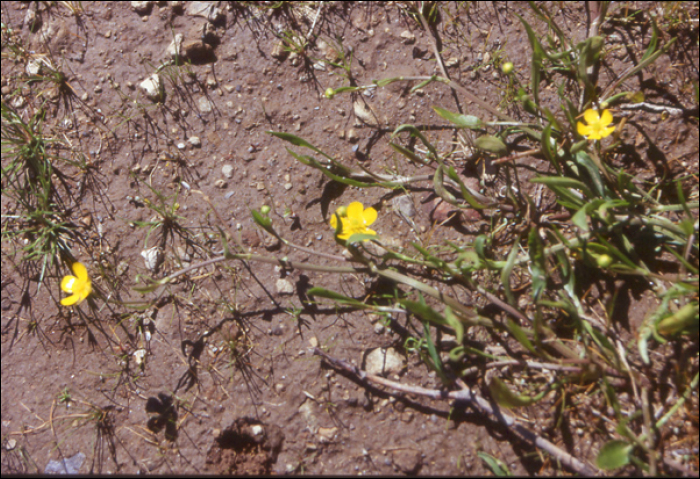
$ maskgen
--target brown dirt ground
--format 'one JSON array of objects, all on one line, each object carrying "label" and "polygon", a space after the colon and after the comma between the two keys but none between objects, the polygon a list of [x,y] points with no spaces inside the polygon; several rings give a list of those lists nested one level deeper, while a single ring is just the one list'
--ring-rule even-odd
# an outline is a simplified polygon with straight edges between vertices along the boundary
[{"label": "brown dirt ground", "polygon": [[[85,453],[82,473],[393,474],[399,473],[488,475],[492,471],[476,456],[481,450],[503,461],[515,475],[552,474],[566,471],[491,420],[442,402],[407,396],[396,399],[379,388],[366,387],[330,369],[307,350],[312,342],[327,347],[332,356],[360,364],[367,349],[402,345],[406,337],[378,325],[377,317],[308,301],[305,290],[320,285],[357,298],[384,286],[362,276],[282,270],[269,264],[230,262],[200,270],[178,282],[149,309],[152,334],[143,365],[136,364],[133,354],[140,346],[136,310],[95,299],[80,306],[81,314],[58,306],[60,278],[66,269],[56,269],[41,288],[27,278],[14,245],[2,243],[2,473],[43,472],[49,461]],[[165,255],[157,277],[174,272],[182,265],[210,258],[221,248],[217,226],[240,235],[243,245],[263,254],[329,265],[334,261],[271,244],[251,223],[249,208],[270,204],[277,229],[289,240],[319,252],[340,254],[327,221],[337,206],[358,200],[379,210],[378,233],[405,245],[417,234],[391,209],[393,195],[378,189],[341,188],[285,152],[288,144],[265,133],[269,130],[290,132],[345,161],[379,172],[397,167],[403,173],[427,173],[410,167],[389,147],[389,130],[401,124],[444,125],[430,106],[458,110],[449,88],[432,84],[415,94],[402,82],[361,96],[377,113],[381,129],[356,124],[351,94],[325,100],[324,89],[344,84],[336,68],[316,69],[312,62],[274,58],[275,30],[310,31],[317,6],[271,9],[218,3],[224,16],[206,28],[211,51],[195,53],[194,76],[166,77],[164,105],[154,106],[137,86],[161,63],[174,34],[183,33],[186,41],[200,39],[207,20],[157,1],[148,13],[136,13],[129,2],[84,2],[85,13],[74,17],[62,4],[38,11],[41,24],[33,33],[26,21],[29,2],[3,2],[2,22],[17,31],[29,50],[52,53],[76,94],[56,97],[51,91],[24,90],[24,110],[33,110],[47,97],[45,130],[66,140],[90,157],[89,173],[65,168],[74,194],[66,200],[83,240],[72,245],[74,255],[92,271],[118,271],[118,284],[104,284],[104,276],[92,272],[95,287],[124,303],[154,299],[135,292],[137,274],[148,274],[140,251],[159,244]],[[396,4],[328,2],[314,31],[326,40],[342,36],[344,47],[354,49],[352,71],[359,84],[399,75],[429,75],[437,71],[429,37]],[[449,74],[483,99],[506,106],[507,78],[483,68],[473,75],[485,55],[501,50],[526,84],[531,50],[524,29],[512,12],[533,17],[522,2],[476,2],[468,15],[448,5],[440,30]],[[698,127],[680,118],[637,113],[621,136],[638,151],[619,160],[647,179],[659,174],[661,153],[674,173],[697,173]],[[686,58],[663,56],[630,86],[644,90],[648,100],[693,106],[684,84],[697,79],[697,22]],[[583,410],[555,428],[547,401],[521,413],[540,425],[549,439],[590,464],[607,435]],[[180,228],[164,235],[163,229],[133,226],[155,216],[146,203],[158,200],[148,185],[179,203]],[[498,218],[472,217],[436,228],[434,238],[462,241],[505,219],[517,226],[518,219],[502,214]],[[629,332],[658,301],[640,285],[622,290],[620,312]],[[575,42],[585,38],[585,13],[582,1],[552,7]],[[441,383],[416,355],[411,355],[400,381],[438,389]],[[412,189],[419,235],[432,231],[430,189]],[[697,447],[697,397],[676,423],[672,441],[694,436],[688,447]],[[601,71],[601,82],[609,81],[641,47],[620,50]],[[7,60],[2,50],[3,97],[20,85],[10,83],[26,66]],[[453,130],[436,129],[424,132],[442,153],[454,148]],[[526,180],[548,165],[542,160],[527,157],[519,184],[534,196],[538,194]],[[592,277],[588,301],[592,309],[613,285]],[[453,160],[474,185],[480,180],[478,169],[456,153]],[[489,310],[485,300],[461,289],[452,291],[461,301]],[[609,31],[610,42],[635,43],[624,35],[649,32]],[[483,192],[496,196],[506,183],[502,173]],[[558,112],[557,95],[543,86],[544,104]],[[294,286],[294,294],[280,294],[275,283],[283,276]],[[317,59],[333,54],[315,44],[308,52]],[[67,388],[73,400],[59,404],[57,397]],[[224,225],[196,190],[210,198]],[[634,8],[657,8],[654,2],[634,2]],[[403,31],[414,32],[415,44],[400,37]],[[3,194],[2,215],[13,212]],[[85,413],[98,410],[102,416],[90,421]],[[232,166],[232,178],[221,173],[224,165]],[[199,137],[201,146],[189,144],[190,137]],[[554,202],[545,190],[542,204]]]}]

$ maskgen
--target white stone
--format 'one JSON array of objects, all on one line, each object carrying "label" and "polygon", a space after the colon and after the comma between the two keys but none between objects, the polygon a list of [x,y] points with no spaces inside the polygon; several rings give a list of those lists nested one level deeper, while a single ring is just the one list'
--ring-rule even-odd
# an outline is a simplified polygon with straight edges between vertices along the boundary
[{"label": "white stone", "polygon": [[282,295],[290,295],[294,293],[294,288],[292,284],[289,280],[285,279],[279,279],[276,283],[276,288],[278,293]]},{"label": "white stone", "polygon": [[157,73],[155,73],[139,84],[140,87],[145,93],[148,98],[153,101],[156,102],[162,101],[164,97],[164,87],[162,81],[160,77]]},{"label": "white stone", "polygon": [[157,246],[146,250],[141,251],[141,255],[144,259],[145,264],[146,268],[151,272],[156,272],[163,258],[163,254],[159,247]]},{"label": "white stone", "polygon": [[226,178],[231,179],[233,176],[234,168],[232,165],[226,164],[222,166],[222,173]]},{"label": "white stone", "polygon": [[378,375],[387,375],[401,372],[406,367],[406,360],[395,348],[391,347],[387,349],[381,348],[377,348],[373,350],[366,355],[364,368],[367,373]]}]

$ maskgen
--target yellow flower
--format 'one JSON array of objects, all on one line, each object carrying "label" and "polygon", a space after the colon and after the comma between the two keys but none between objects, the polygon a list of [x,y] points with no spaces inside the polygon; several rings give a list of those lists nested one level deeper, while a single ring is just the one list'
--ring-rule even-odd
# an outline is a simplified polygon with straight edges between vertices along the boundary
[{"label": "yellow flower", "polygon": [[[345,215],[341,216],[341,233],[337,235],[340,240],[347,240],[352,234],[367,234],[376,235],[377,233],[367,227],[373,223],[377,217],[377,211],[371,207],[364,209],[362,202],[352,202],[347,207]],[[330,220],[330,225],[333,229],[337,229],[337,219],[335,213]]]},{"label": "yellow flower", "polygon": [[584,112],[584,118],[587,124],[587,125],[577,121],[577,130],[580,135],[592,140],[599,140],[608,136],[615,130],[615,126],[609,126],[613,120],[612,114],[606,109],[600,115],[597,110],[589,109]]},{"label": "yellow flower", "polygon": [[65,298],[60,301],[63,306],[70,306],[81,302],[88,297],[92,290],[91,286],[91,282],[86,269],[82,263],[76,262],[71,266],[75,276],[68,275],[63,278],[60,286],[63,291],[68,293],[72,293],[72,295]]}]

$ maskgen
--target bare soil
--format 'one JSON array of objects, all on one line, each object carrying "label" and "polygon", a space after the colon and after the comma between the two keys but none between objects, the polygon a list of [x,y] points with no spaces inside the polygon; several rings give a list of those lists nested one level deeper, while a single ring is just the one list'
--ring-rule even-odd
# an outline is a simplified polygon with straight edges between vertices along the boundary
[{"label": "bare soil", "polygon": [[[336,265],[334,260],[277,244],[254,225],[249,209],[269,204],[276,229],[287,239],[314,252],[341,255],[328,223],[336,207],[358,200],[380,212],[373,229],[399,246],[431,233],[437,240],[468,241],[505,220],[502,243],[520,233],[518,217],[469,214],[435,227],[435,220],[447,215],[430,194],[431,184],[410,190],[416,229],[393,210],[394,199],[404,193],[341,186],[296,160],[285,149],[310,154],[266,133],[270,130],[293,133],[344,162],[378,172],[429,173],[407,164],[389,145],[391,131],[402,123],[428,126],[423,132],[442,153],[457,149],[452,160],[466,180],[489,196],[503,194],[504,174],[495,169],[493,181],[458,148],[453,131],[430,107],[459,110],[448,87],[432,84],[411,94],[412,83],[399,82],[364,94],[323,97],[325,89],[344,85],[341,70],[316,61],[336,59],[330,42],[339,37],[353,53],[352,72],[359,85],[394,76],[425,76],[438,72],[429,35],[394,2],[327,2],[318,17],[316,3],[293,3],[277,9],[215,1],[221,15],[212,21],[166,2],[154,2],[149,11],[136,12],[129,2],[83,2],[84,11],[74,16],[64,5],[39,6],[36,26],[29,25],[30,2],[3,2],[2,22],[17,31],[28,50],[48,54],[65,74],[73,91],[63,95],[45,84],[29,89],[16,82],[27,66],[2,56],[2,98],[21,87],[25,114],[44,107],[46,136],[59,137],[87,156],[88,171],[62,166],[72,193],[65,201],[82,240],[71,244],[73,256],[88,267],[96,290],[111,298],[108,304],[95,295],[77,308],[61,308],[59,283],[66,268],[55,268],[39,288],[15,243],[2,242],[2,473],[43,473],[50,461],[86,454],[80,473],[229,474],[361,474],[484,475],[492,472],[476,454],[485,451],[519,475],[570,473],[491,419],[441,401],[390,393],[339,373],[308,350],[317,344],[333,355],[361,367],[367,352],[377,347],[402,349],[406,338],[422,332],[382,326],[378,316],[308,301],[307,289],[319,285],[357,299],[387,286],[367,276],[282,269],[269,263],[230,261],[195,270],[158,293],[138,294],[139,275],[161,277],[217,255],[221,249],[219,227],[254,253],[323,265]],[[479,97],[513,114],[508,79],[483,61],[486,54],[514,62],[516,74],[527,85],[531,52],[525,29],[512,13],[533,17],[522,2],[476,2],[469,12],[446,5],[440,25],[442,55],[451,76]],[[618,160],[645,179],[665,174],[697,176],[698,129],[684,118],[639,112],[630,118],[621,137],[637,149]],[[608,436],[604,424],[581,405],[567,418],[547,417],[553,405],[544,401],[520,413],[553,442],[590,465]],[[631,83],[653,101],[693,106],[685,85],[697,78],[697,24],[685,58],[664,56]],[[206,39],[202,51],[191,52],[192,65],[163,67],[165,98],[161,105],[150,102],[138,85],[168,58],[166,50],[179,32],[187,43]],[[619,311],[628,338],[658,300],[641,284],[621,289]],[[601,82],[614,78],[631,55],[642,54],[649,32],[606,30],[610,42],[638,47],[617,50],[601,70]],[[575,43],[585,38],[586,15],[582,1],[550,6]],[[697,473],[697,396],[675,424],[674,440],[696,450],[688,467]],[[304,36],[312,29],[328,46],[311,43],[305,56],[281,55],[274,31],[295,31]],[[414,353],[394,380],[440,390],[440,381]],[[553,197],[526,180],[550,167],[543,159],[525,158],[520,185],[529,194],[555,209]],[[159,218],[150,205],[159,205],[158,191],[168,207],[177,202],[177,224],[167,228],[140,225]],[[454,287],[450,294],[486,314],[500,314],[478,295]],[[614,285],[601,278],[589,278],[589,303],[593,310]],[[141,252],[158,245],[164,255],[156,273],[147,269]],[[352,101],[364,101],[377,117],[375,126],[358,121]],[[559,113],[557,95],[543,84],[544,105]],[[13,205],[3,194],[2,214],[11,216]],[[467,102],[468,113],[491,117]],[[147,352],[141,364],[133,354],[142,347]]]}]

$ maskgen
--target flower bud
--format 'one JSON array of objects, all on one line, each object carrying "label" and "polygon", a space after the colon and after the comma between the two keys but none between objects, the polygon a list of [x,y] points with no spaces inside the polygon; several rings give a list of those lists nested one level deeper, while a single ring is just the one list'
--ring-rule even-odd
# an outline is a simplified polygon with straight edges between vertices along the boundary
[{"label": "flower bud", "polygon": [[511,62],[506,62],[502,65],[501,69],[504,74],[509,74],[513,71],[514,67],[513,63]]},{"label": "flower bud", "polygon": [[347,207],[345,206],[341,206],[337,208],[336,213],[339,217],[346,217],[347,215]]},{"label": "flower bud", "polygon": [[598,266],[602,268],[606,268],[612,264],[613,263],[613,259],[610,255],[606,254],[602,254],[602,255],[597,256],[596,261]]},{"label": "flower bud", "polygon": [[327,99],[332,99],[335,95],[336,93],[334,89],[329,87],[325,90],[324,95]]},{"label": "flower bud", "polygon": [[263,215],[267,215],[271,210],[270,206],[266,205],[262,205],[264,206],[261,206],[260,211]]}]

